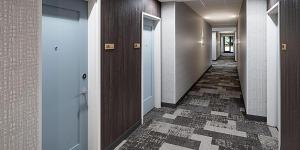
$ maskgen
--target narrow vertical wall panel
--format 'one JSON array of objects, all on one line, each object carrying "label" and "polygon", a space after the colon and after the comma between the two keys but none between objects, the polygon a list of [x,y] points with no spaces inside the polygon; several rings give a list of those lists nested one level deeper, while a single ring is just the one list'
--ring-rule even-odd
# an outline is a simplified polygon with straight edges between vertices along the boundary
[{"label": "narrow vertical wall panel", "polygon": [[280,19],[280,38],[282,44],[287,44],[287,51],[281,51],[281,113],[281,150],[299,150],[300,146],[300,110],[300,53],[299,49],[300,45],[299,39],[300,39],[300,0],[282,0],[280,6],[280,12],[281,10]]},{"label": "narrow vertical wall panel", "polygon": [[42,4],[40,0],[1,0],[0,3],[0,150],[36,150],[41,149],[40,130],[41,121],[40,118],[40,98],[39,74],[40,34],[41,18],[42,14],[41,9]]},{"label": "narrow vertical wall panel", "polygon": [[162,18],[162,102],[175,104],[175,51],[175,37],[176,39],[175,32],[175,2],[166,2],[162,3],[162,10],[161,14]]},{"label": "narrow vertical wall panel", "polygon": [[267,117],[267,96],[266,94],[267,92],[267,65],[266,60],[267,62],[266,51],[266,18],[267,4],[266,0],[247,0],[247,24],[246,28],[247,32],[247,75],[247,103],[246,108],[247,114],[251,115]]},{"label": "narrow vertical wall panel", "polygon": [[212,55],[211,59],[214,60],[218,59],[217,58],[217,33],[216,32],[212,32]]},{"label": "narrow vertical wall panel", "polygon": [[280,52],[279,47],[279,27],[278,20],[279,22],[278,13],[279,8],[275,8],[273,12],[274,13],[268,13],[267,18],[267,124],[273,126],[278,127],[278,114],[279,108],[278,110],[279,105],[278,103],[280,100],[280,68],[280,63],[279,56]]},{"label": "narrow vertical wall panel", "polygon": [[239,17],[238,26],[238,37],[239,35],[238,44],[238,69],[244,101],[246,106],[246,111],[248,115],[266,117],[267,113],[267,99],[266,94],[267,80],[267,76],[266,43],[266,22],[267,0],[244,0],[241,9]]},{"label": "narrow vertical wall panel", "polygon": [[216,51],[216,61],[221,55],[221,39],[220,32],[217,32],[216,35],[217,35],[217,39],[216,44],[217,44],[216,49],[217,53]]}]

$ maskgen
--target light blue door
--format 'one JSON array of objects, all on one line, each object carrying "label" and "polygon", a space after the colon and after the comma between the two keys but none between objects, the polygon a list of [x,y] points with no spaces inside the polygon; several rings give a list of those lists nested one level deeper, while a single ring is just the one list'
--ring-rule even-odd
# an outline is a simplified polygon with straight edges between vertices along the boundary
[{"label": "light blue door", "polygon": [[143,35],[143,47],[142,51],[143,69],[143,101],[144,101],[143,105],[144,111],[143,110],[144,115],[154,108],[154,75],[153,68],[154,70],[153,59],[154,48],[153,37],[154,37],[153,32],[153,22],[147,19],[144,20]]},{"label": "light blue door", "polygon": [[43,93],[42,111],[43,115],[42,122],[42,142],[43,150],[87,150],[87,64],[87,55],[88,51],[87,40],[87,2],[80,0],[43,0],[42,34],[42,40],[43,80],[43,85],[42,89]]}]

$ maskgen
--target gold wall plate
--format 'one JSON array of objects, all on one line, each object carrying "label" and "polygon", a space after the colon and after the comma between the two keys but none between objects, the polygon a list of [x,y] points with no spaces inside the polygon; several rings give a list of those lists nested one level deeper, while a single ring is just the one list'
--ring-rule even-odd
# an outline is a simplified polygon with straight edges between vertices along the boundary
[{"label": "gold wall plate", "polygon": [[139,49],[141,47],[140,44],[141,43],[134,43],[134,47],[135,49]]},{"label": "gold wall plate", "polygon": [[110,43],[106,43],[108,44],[105,44],[104,48],[105,46],[105,50],[111,50],[115,49],[115,44]]},{"label": "gold wall plate", "polygon": [[282,44],[282,49],[281,47],[282,51],[286,51],[287,49],[287,44]]}]

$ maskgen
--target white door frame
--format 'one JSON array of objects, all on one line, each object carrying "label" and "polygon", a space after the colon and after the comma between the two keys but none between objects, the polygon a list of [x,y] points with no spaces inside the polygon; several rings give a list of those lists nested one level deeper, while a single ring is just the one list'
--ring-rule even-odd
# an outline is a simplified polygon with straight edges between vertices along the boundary
[{"label": "white door frame", "polygon": [[[142,14],[142,28],[141,32],[142,40],[143,42],[144,36],[143,38],[144,19],[146,18],[151,20],[154,21],[154,25],[153,29],[154,33],[153,39],[154,43],[154,67],[153,72],[154,70],[154,106],[157,108],[161,108],[161,20],[160,18],[144,12]],[[143,125],[143,109],[144,111],[143,104],[143,84],[144,86],[143,79],[143,61],[142,57],[141,58],[141,83],[141,121]],[[142,45],[141,48],[141,57],[143,52],[143,46]]]},{"label": "white door frame", "polygon": [[88,91],[88,146],[88,150],[101,150],[101,0],[89,0],[88,3]]}]

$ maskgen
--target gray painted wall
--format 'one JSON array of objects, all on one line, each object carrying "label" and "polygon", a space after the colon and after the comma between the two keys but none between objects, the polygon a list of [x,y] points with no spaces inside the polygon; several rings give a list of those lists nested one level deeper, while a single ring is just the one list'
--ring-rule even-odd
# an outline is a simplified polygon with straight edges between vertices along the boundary
[{"label": "gray painted wall", "polygon": [[266,89],[267,81],[266,72],[267,68],[266,63],[267,63],[266,56],[266,16],[267,4],[266,0],[245,0],[240,13],[239,24],[238,22],[239,46],[239,53],[238,68],[244,99],[245,101],[247,114],[259,116],[267,116],[267,106]]},{"label": "gray painted wall", "polygon": [[[176,99],[179,100],[191,87],[199,78],[211,65],[211,49],[212,29],[210,25],[206,22],[195,12],[183,2],[177,2],[176,5],[176,67]],[[203,44],[199,43],[203,40]]]},{"label": "gray painted wall", "polygon": [[246,107],[247,107],[247,86],[247,64],[246,66],[247,58],[246,56],[247,48],[246,38],[247,34],[246,29],[247,25],[246,12],[246,0],[244,0],[242,5],[238,20],[238,70],[240,82],[244,100]]},{"label": "gray painted wall", "polygon": [[39,83],[39,58],[41,14],[41,0],[1,0],[0,3],[0,52],[0,114],[0,150],[36,150],[41,149],[40,144],[41,144],[40,135],[40,120]]},{"label": "gray painted wall", "polygon": [[[185,4],[181,2],[170,2],[166,3],[162,3],[162,38],[163,64],[162,91],[162,101],[166,103],[170,103],[174,104],[180,99],[208,68],[211,64],[211,37],[212,33],[211,26],[206,22],[195,12],[189,7]],[[175,82],[175,86],[171,85]],[[173,16],[175,13],[175,19]],[[166,18],[169,16],[171,18]],[[173,83],[168,83],[171,81]],[[175,27],[175,30],[172,28]]]}]

